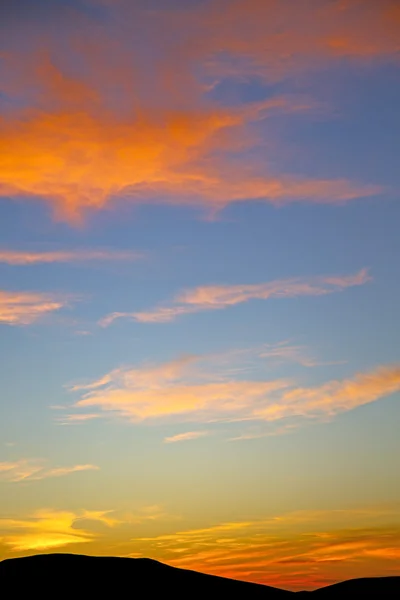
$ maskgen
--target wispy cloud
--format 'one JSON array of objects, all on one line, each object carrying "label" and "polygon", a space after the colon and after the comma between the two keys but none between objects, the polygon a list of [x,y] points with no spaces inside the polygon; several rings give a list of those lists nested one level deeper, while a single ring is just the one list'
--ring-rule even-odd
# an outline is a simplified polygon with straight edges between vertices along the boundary
[{"label": "wispy cloud", "polygon": [[146,506],[133,512],[129,513],[123,515],[123,522],[126,523],[135,525],[136,524],[142,524],[154,521],[162,520],[166,518],[171,519],[171,515],[167,515],[163,507],[159,505],[149,505],[151,506]]},{"label": "wispy cloud", "polygon": [[[356,0],[344,2],[320,2],[317,9],[306,0],[300,0],[289,9],[274,2],[259,0],[239,0],[227,9],[224,0],[215,0],[186,8],[146,11],[135,3],[109,3],[100,29],[94,15],[60,6],[48,18],[57,18],[59,35],[54,39],[42,24],[22,18],[14,20],[12,29],[25,38],[24,46],[18,45],[3,24],[7,48],[2,86],[9,110],[6,118],[0,122],[4,151],[0,154],[1,166],[0,190],[3,195],[46,198],[59,218],[78,220],[87,209],[102,209],[117,195],[132,203],[161,202],[191,206],[200,205],[212,211],[237,201],[262,200],[279,204],[295,201],[337,203],[382,192],[382,187],[339,179],[330,181],[317,176],[301,178],[286,172],[285,165],[272,169],[275,159],[273,133],[266,122],[271,114],[315,112],[315,102],[298,101],[294,96],[273,98],[239,108],[215,103],[208,91],[223,81],[264,80],[271,82],[284,79],[289,82],[301,72],[312,73],[344,61],[396,60],[398,49],[398,11],[395,0],[384,0],[367,7]],[[265,144],[260,151],[259,138],[269,139],[270,153],[266,156]],[[79,77],[71,77],[76,60],[83,66]],[[264,133],[256,133],[252,124],[257,120]],[[152,50],[146,53],[143,43]],[[65,46],[71,50],[66,58]]]},{"label": "wispy cloud", "polygon": [[257,409],[255,413],[262,419],[268,420],[278,420],[288,417],[306,417],[311,418],[332,417],[340,413],[345,412],[392,394],[400,390],[400,364],[391,366],[381,367],[366,373],[359,373],[351,378],[337,381],[330,381],[319,386],[307,388],[300,387],[289,390],[283,393],[279,403]]},{"label": "wispy cloud", "polygon": [[[252,406],[262,403],[279,389],[286,387],[287,381],[232,381],[209,377],[204,381],[205,374],[192,378],[188,372],[183,369],[170,378],[162,373],[163,366],[151,368],[115,371],[110,383],[87,392],[75,404],[75,408],[86,408],[90,407],[138,422],[149,420],[196,421],[204,422],[249,416]],[[169,364],[163,365],[168,368]]]},{"label": "wispy cloud", "polygon": [[212,2],[213,12],[206,4],[196,17],[202,19],[202,33],[208,37],[200,46],[199,52],[209,52],[214,57],[207,65],[219,80],[229,75],[233,77],[245,76],[246,70],[254,77],[260,77],[269,82],[293,77],[296,73],[315,71],[328,68],[339,61],[370,63],[377,59],[390,61],[398,59],[398,28],[399,20],[397,0],[384,0],[378,3],[368,3],[351,0],[332,2],[322,0],[315,4],[302,0],[298,0],[295,4],[277,3],[271,0],[239,0],[227,11],[223,1]]},{"label": "wispy cloud", "polygon": [[76,465],[69,467],[61,467],[49,469],[39,473],[29,478],[32,479],[43,479],[51,477],[56,477],[68,475],[73,473],[91,470],[99,470],[99,466],[88,464],[83,464],[81,465]]},{"label": "wispy cloud", "polygon": [[101,418],[101,415],[97,413],[83,413],[81,414],[65,414],[55,420],[64,425],[82,423],[95,419]]},{"label": "wispy cloud", "polygon": [[260,358],[264,358],[278,362],[293,362],[305,367],[313,367],[325,365],[343,364],[343,361],[321,361],[311,357],[308,350],[306,347],[292,344],[288,341],[283,341],[274,345],[270,344],[266,344],[260,352]]},{"label": "wispy cloud", "polygon": [[[229,156],[243,143],[249,123],[257,119],[264,120],[269,107],[265,104],[244,109],[194,109],[183,112],[165,109],[158,114],[145,114],[139,119],[131,116],[123,122],[120,117],[69,110],[55,114],[31,113],[22,117],[8,118],[1,126],[4,146],[8,151],[0,179],[0,194],[4,196],[25,195],[44,198],[54,206],[57,216],[71,221],[79,220],[86,209],[102,209],[115,197],[122,194],[126,200],[135,203],[161,202],[175,205],[202,206],[212,213],[233,202],[249,200],[261,200],[279,204],[297,201],[333,203],[379,194],[383,189],[379,186],[352,182],[344,179],[332,180],[306,178],[257,170],[249,164],[239,168]],[[273,114],[276,109],[276,99],[268,111]],[[77,155],[84,157],[84,173],[81,161],[75,160]],[[30,150],[34,142],[35,154]]]},{"label": "wispy cloud", "polygon": [[[264,371],[257,371],[257,377],[241,379],[240,374],[226,366],[224,371],[220,362],[217,372],[211,360],[198,357],[185,358],[158,366],[145,366],[137,368],[116,369],[98,380],[86,385],[74,386],[71,390],[83,394],[74,404],[75,409],[96,409],[99,414],[113,416],[135,422],[164,422],[173,423],[194,422],[203,423],[220,422],[233,423],[250,422],[269,424],[279,431],[287,432],[287,427],[296,427],[310,420],[326,420],[339,414],[378,400],[400,390],[400,365],[382,366],[365,373],[358,373],[346,379],[335,380],[309,387],[298,386],[294,380],[280,379],[265,379]],[[237,436],[248,434],[242,431]]]},{"label": "wispy cloud", "polygon": [[32,252],[7,249],[0,249],[0,263],[12,265],[29,265],[53,263],[64,263],[94,261],[129,261],[143,258],[143,254],[137,252],[125,251],[101,250],[76,250]]},{"label": "wispy cloud", "polygon": [[20,459],[16,461],[0,462],[0,481],[14,482],[31,481],[63,476],[78,472],[90,470],[98,470],[99,466],[88,464],[81,464],[64,467],[57,467],[49,468],[44,461],[35,459]]},{"label": "wispy cloud", "polygon": [[218,285],[204,286],[187,290],[178,295],[170,305],[162,306],[148,311],[136,312],[115,312],[103,318],[99,323],[103,326],[107,326],[117,319],[122,318],[129,318],[142,323],[163,323],[173,321],[177,316],[205,311],[222,309],[252,300],[266,300],[276,298],[292,298],[304,296],[319,296],[342,291],[347,288],[362,285],[372,280],[366,268],[352,275],[338,276],[323,276],[307,278],[297,278],[277,280],[259,284],[229,285]]},{"label": "wispy cloud", "polygon": [[165,443],[174,443],[178,442],[194,440],[200,438],[210,435],[210,431],[190,431],[186,432],[167,437],[164,440]]},{"label": "wispy cloud", "polygon": [[29,325],[39,320],[43,317],[51,313],[59,310],[69,305],[71,298],[59,295],[34,292],[0,290],[0,324],[15,325]]},{"label": "wispy cloud", "polygon": [[381,573],[393,574],[394,561],[398,560],[400,547],[400,514],[398,506],[393,508],[383,507],[364,508],[349,510],[315,511],[302,511],[283,514],[257,520],[240,520],[213,524],[203,528],[180,530],[168,534],[132,539],[132,547],[175,566],[197,570],[212,574],[258,582],[296,590],[319,587],[343,579],[370,575],[374,559],[379,556],[383,561],[380,565]]},{"label": "wispy cloud", "polygon": [[287,422],[283,424],[271,430],[271,429],[266,430],[261,428],[262,424],[258,424],[258,427],[253,426],[246,431],[228,439],[232,442],[251,440],[274,436],[278,436],[290,433],[297,429],[301,426],[301,422]]}]

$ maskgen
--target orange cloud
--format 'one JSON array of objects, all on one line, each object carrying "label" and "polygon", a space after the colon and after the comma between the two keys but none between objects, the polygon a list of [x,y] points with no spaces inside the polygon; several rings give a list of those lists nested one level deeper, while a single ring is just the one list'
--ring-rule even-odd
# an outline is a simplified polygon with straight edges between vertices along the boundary
[{"label": "orange cloud", "polygon": [[400,560],[400,547],[390,547],[388,548],[377,548],[369,550],[366,553],[370,556],[378,558],[393,560]]},{"label": "orange cloud", "polygon": [[400,390],[400,366],[381,367],[372,372],[359,374],[350,379],[339,381],[332,381],[314,388],[297,388],[284,393],[279,403],[262,408],[258,414],[262,418],[269,420],[276,420],[295,415],[301,415],[310,417],[327,416],[331,417],[341,412],[350,410],[394,393]]},{"label": "orange cloud", "polygon": [[[109,17],[102,24],[75,10],[60,14],[57,37],[38,23],[14,20],[9,27],[25,38],[24,50],[5,34],[8,46],[4,55],[5,71],[1,76],[6,115],[0,120],[0,195],[46,198],[59,218],[78,220],[87,209],[101,209],[117,198],[128,202],[198,205],[214,211],[236,201],[262,200],[278,204],[296,201],[335,203],[381,193],[382,187],[347,181],[293,176],[282,166],[277,173],[271,168],[274,142],[267,128],[269,115],[315,109],[315,102],[279,97],[251,105],[228,107],[213,102],[208,91],[224,79],[247,80],[260,77],[269,81],[298,75],[299,70],[312,71],[337,60],[394,60],[398,51],[399,27],[398,10],[394,0],[375,2],[306,0],[277,2],[270,0],[236,0],[227,6],[224,0],[214,0],[188,9],[140,10],[136,3],[119,2],[108,5]],[[271,159],[266,155],[265,140],[271,145]],[[264,148],[255,156],[261,138]],[[245,157],[248,149],[254,150],[251,159]]]},{"label": "orange cloud", "polygon": [[345,180],[314,180],[252,172],[248,167],[240,168],[229,161],[230,149],[235,150],[234,136],[241,140],[246,138],[245,126],[248,120],[263,119],[265,114],[276,109],[276,101],[272,101],[270,109],[265,103],[250,110],[206,109],[202,110],[142,112],[122,120],[112,114],[65,111],[60,113],[31,113],[25,116],[0,120],[0,164],[1,168],[0,193],[4,196],[25,195],[44,198],[51,202],[60,218],[78,219],[84,209],[93,208],[101,209],[114,197],[122,195],[131,202],[151,202],[206,206],[214,210],[233,202],[251,199],[272,201],[281,204],[289,201],[336,202],[378,194],[381,190],[378,186],[354,184]]},{"label": "orange cloud", "polygon": [[235,382],[196,384],[180,384],[171,385],[164,389],[158,386],[153,389],[143,388],[123,388],[109,389],[88,394],[76,403],[75,407],[96,407],[127,418],[135,422],[158,419],[169,419],[180,421],[198,421],[206,422],[214,420],[226,420],[239,417],[244,419],[251,414],[251,405],[266,399],[269,393],[282,386],[282,382],[235,381]]},{"label": "orange cloud", "polygon": [[[275,433],[287,431],[286,425],[294,427],[309,419],[326,419],[385,397],[400,390],[400,367],[396,365],[383,367],[339,381],[329,381],[314,387],[297,387],[295,382],[281,379],[235,379],[235,369],[223,368],[219,364],[216,372],[211,359],[207,368],[201,368],[201,359],[192,357],[154,367],[115,370],[99,380],[85,386],[75,386],[71,390],[85,393],[73,404],[76,409],[97,409],[101,415],[107,414],[135,422],[223,422],[236,423],[252,421],[261,424],[284,424],[283,428],[278,427]],[[246,434],[242,437],[260,437],[259,432]],[[194,431],[177,438],[186,440],[185,435],[192,437]],[[177,441],[176,436],[172,436],[172,441]]]},{"label": "orange cloud", "polygon": [[25,292],[23,291],[15,292],[0,290],[0,324],[15,325],[29,325],[39,320],[44,316],[67,306],[69,301],[67,298],[62,298],[58,296],[36,292]]},{"label": "orange cloud", "polygon": [[127,251],[87,250],[53,251],[35,252],[30,252],[4,249],[0,251],[0,263],[12,265],[29,265],[53,263],[57,263],[82,262],[95,260],[104,261],[135,260],[143,257],[143,254]]},{"label": "orange cloud", "polygon": [[[234,76],[258,75],[272,81],[293,75],[297,72],[325,68],[338,59],[370,61],[378,59],[396,60],[399,49],[399,24],[397,0],[383,0],[379,2],[352,0],[340,0],[334,3],[327,0],[299,0],[295,3],[285,0],[277,3],[273,0],[237,0],[226,7],[226,3],[217,0],[200,9],[197,18],[201,17],[203,41],[198,52],[213,57],[210,61],[216,75],[222,77],[225,71]],[[193,52],[197,51],[193,43]]]},{"label": "orange cloud", "polygon": [[68,467],[63,467],[47,468],[41,460],[29,459],[21,459],[17,461],[0,462],[0,480],[12,482],[17,482],[39,480],[55,477],[64,476],[72,473],[90,470],[98,470],[100,467],[91,464],[75,465]]},{"label": "orange cloud", "polygon": [[131,318],[139,322],[150,323],[170,322],[180,315],[195,313],[207,310],[221,309],[255,299],[287,298],[305,296],[318,296],[340,291],[349,287],[362,285],[372,280],[365,268],[355,274],[347,276],[325,276],[310,278],[298,278],[279,280],[261,284],[205,286],[186,291],[178,295],[171,306],[163,306],[149,311],[128,313],[116,312],[105,317],[99,322],[103,326],[108,326],[115,320],[119,318]]}]

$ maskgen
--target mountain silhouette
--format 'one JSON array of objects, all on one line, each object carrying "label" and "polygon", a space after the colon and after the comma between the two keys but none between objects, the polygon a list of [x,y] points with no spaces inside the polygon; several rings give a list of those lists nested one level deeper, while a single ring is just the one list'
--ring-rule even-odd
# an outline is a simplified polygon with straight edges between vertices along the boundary
[{"label": "mountain silhouette", "polygon": [[71,597],[75,598],[100,597],[162,598],[171,596],[175,599],[197,597],[209,594],[209,598],[228,597],[255,599],[283,598],[296,595],[326,598],[363,598],[367,596],[381,599],[400,598],[400,577],[369,578],[346,581],[310,592],[292,592],[268,586],[208,575],[188,570],[172,567],[151,559],[138,558],[97,557],[69,554],[44,554],[20,558],[8,559],[0,562],[0,590],[7,597],[21,598],[21,594],[29,593],[42,598]]}]

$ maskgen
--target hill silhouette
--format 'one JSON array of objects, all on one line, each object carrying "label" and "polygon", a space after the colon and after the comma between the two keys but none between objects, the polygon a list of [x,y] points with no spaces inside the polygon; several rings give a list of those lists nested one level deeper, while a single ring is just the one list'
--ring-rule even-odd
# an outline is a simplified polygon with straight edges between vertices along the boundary
[{"label": "hill silhouette", "polygon": [[222,595],[248,599],[259,598],[283,598],[296,595],[302,597],[311,595],[323,598],[362,598],[367,596],[375,598],[400,598],[400,577],[392,577],[357,579],[343,582],[311,592],[292,592],[268,586],[214,576],[169,566],[154,560],[143,558],[96,557],[70,554],[49,554],[10,559],[0,562],[0,590],[7,597],[21,597],[21,594],[34,593],[42,598],[64,597],[70,595],[75,598],[90,596],[109,597],[128,596],[134,598],[151,597],[170,597],[178,598],[199,597],[208,594],[211,599]]},{"label": "hill silhouette", "polygon": [[312,595],[322,599],[329,598],[370,598],[383,599],[400,598],[400,576],[394,576],[390,577],[377,577],[354,579],[337,583],[314,591]]}]

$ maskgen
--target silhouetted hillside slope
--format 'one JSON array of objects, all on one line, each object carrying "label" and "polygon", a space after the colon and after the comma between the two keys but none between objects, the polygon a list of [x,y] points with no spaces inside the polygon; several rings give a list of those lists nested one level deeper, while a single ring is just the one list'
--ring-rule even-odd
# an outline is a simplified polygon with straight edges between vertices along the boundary
[{"label": "silhouetted hillside slope", "polygon": [[398,577],[367,578],[355,579],[338,583],[315,591],[313,594],[320,598],[377,598],[381,599],[392,598],[400,598],[400,576]]},{"label": "silhouetted hillside slope", "polygon": [[0,595],[7,590],[4,597],[11,597],[12,587],[18,599],[21,592],[35,591],[41,599],[44,593],[55,598],[71,594],[76,598],[91,597],[95,594],[102,598],[108,593],[114,598],[120,597],[139,598],[162,598],[167,596],[174,598],[187,598],[208,595],[209,599],[233,596],[241,598],[282,598],[293,593],[270,587],[218,577],[172,567],[150,559],[140,558],[136,559],[109,557],[94,557],[66,554],[49,554],[0,561]]},{"label": "silhouetted hillside slope", "polygon": [[[95,557],[67,554],[48,554],[0,561],[0,592],[2,596],[20,598],[22,594],[29,594],[42,598],[68,598],[69,594],[72,598],[102,597],[157,598],[172,597],[176,599],[209,596],[209,599],[235,597],[248,599],[293,597],[296,593],[271,587],[203,574],[196,572],[172,567],[150,559],[138,558]],[[400,598],[400,577],[375,578],[357,579],[343,582],[311,592],[301,592],[297,594],[302,597],[309,596],[325,598],[376,598],[383,599]]]}]

